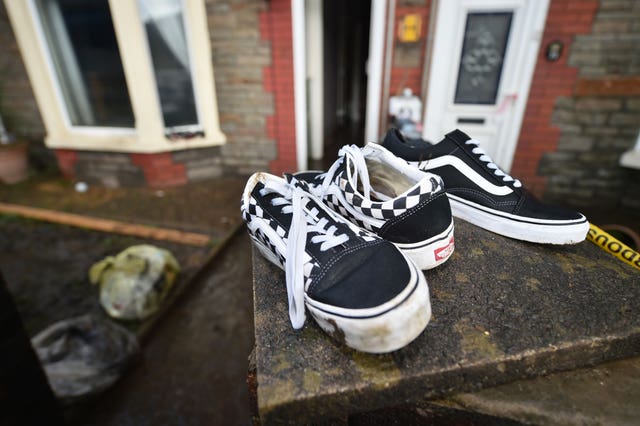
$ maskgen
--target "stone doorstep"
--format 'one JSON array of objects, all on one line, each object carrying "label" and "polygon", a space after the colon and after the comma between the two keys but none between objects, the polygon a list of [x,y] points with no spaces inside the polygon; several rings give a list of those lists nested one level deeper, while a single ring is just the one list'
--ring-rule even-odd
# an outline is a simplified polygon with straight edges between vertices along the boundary
[{"label": "stone doorstep", "polygon": [[360,353],[331,340],[309,317],[303,329],[295,332],[289,322],[283,272],[254,252],[254,307],[258,411],[263,423],[341,418],[348,414],[422,402],[462,392],[470,392],[510,382],[583,367],[640,354],[640,273],[587,241],[573,246],[548,246],[521,242],[493,234],[456,219],[456,251],[446,264],[425,273],[430,287],[433,317],[424,333],[408,346],[391,354],[375,355]]},{"label": "stone doorstep", "polygon": [[456,409],[456,418],[477,413],[495,418],[511,420],[527,424],[550,425],[573,425],[598,424],[611,426],[637,424],[640,417],[640,356],[601,364],[594,367],[562,372],[527,380],[522,380],[472,393],[464,393],[452,395],[445,400],[431,402],[432,407]]}]

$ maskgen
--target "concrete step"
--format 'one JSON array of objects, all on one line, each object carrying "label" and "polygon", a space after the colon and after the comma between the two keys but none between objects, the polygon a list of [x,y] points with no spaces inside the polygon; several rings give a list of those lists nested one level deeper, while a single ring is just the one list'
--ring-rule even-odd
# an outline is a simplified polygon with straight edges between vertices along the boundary
[{"label": "concrete step", "polygon": [[426,401],[457,393],[473,391],[514,381],[593,365],[610,360],[640,355],[640,272],[623,263],[586,241],[572,246],[549,246],[527,243],[498,236],[457,219],[456,224],[456,252],[446,264],[425,273],[431,290],[433,317],[425,332],[409,346],[388,355],[363,354],[340,345],[325,334],[309,319],[303,330],[293,331],[288,320],[286,290],[282,271],[255,253],[253,258],[256,353],[259,415],[263,422],[295,420],[301,422],[329,418],[342,418],[349,414]]},{"label": "concrete step", "polygon": [[640,358],[636,357],[602,364],[593,367],[552,374],[527,380],[522,380],[472,393],[463,393],[454,395],[444,400],[434,401],[433,404],[467,413],[477,413],[495,418],[508,419],[526,424],[554,426],[577,425],[638,425],[640,421]]}]

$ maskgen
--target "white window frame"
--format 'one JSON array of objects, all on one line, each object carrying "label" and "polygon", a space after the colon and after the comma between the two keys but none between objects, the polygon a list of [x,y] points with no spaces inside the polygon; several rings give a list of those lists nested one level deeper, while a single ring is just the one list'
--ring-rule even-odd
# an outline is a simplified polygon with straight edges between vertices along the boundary
[{"label": "white window frame", "polygon": [[135,128],[73,126],[70,122],[44,38],[34,0],[5,0],[5,4],[47,132],[45,142],[48,147],[56,149],[67,149],[147,153],[162,152],[218,145],[226,142],[226,138],[220,129],[206,10],[204,0],[182,1],[193,83],[199,125],[174,128],[170,130],[202,131],[205,135],[182,139],[170,139],[165,136],[165,128],[146,34],[141,20],[137,1],[108,0],[135,121]]}]

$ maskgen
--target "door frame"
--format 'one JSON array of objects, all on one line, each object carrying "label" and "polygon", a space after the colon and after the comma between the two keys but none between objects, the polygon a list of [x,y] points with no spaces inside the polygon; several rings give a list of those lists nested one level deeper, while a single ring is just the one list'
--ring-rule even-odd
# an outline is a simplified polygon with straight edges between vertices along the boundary
[{"label": "door frame", "polygon": [[[307,43],[306,0],[291,0],[291,10],[293,49],[295,124],[296,128],[295,132],[296,160],[298,170],[306,170],[308,162],[309,142],[309,124],[307,118],[307,109],[312,106],[313,111],[322,110],[317,104],[310,106],[307,94],[307,55],[312,53],[307,52]],[[365,121],[365,143],[378,140],[380,128],[380,120],[382,93],[382,80],[384,71],[385,53],[385,41],[387,37],[387,16],[389,5],[395,5],[395,0],[372,0],[369,36],[369,53],[367,67],[367,91]],[[314,126],[312,144],[323,143],[323,131]]]},{"label": "door frame", "polygon": [[[520,78],[513,78],[509,81],[501,81],[498,94],[516,94],[515,98],[507,99],[497,98],[498,109],[508,109],[503,112],[503,117],[512,123],[502,134],[502,138],[498,142],[498,153],[494,159],[504,170],[509,171],[511,167],[516,148],[543,32],[550,0],[524,0],[524,5],[520,11],[525,17],[519,34],[511,34],[509,38],[531,37],[521,39],[526,48],[514,50],[513,42],[507,49],[507,54],[513,55],[507,59],[514,68],[513,75]],[[423,116],[423,138],[435,142],[441,140],[443,133],[454,129],[439,129],[439,125],[430,125],[430,123],[442,123],[447,106],[453,102],[450,98],[451,87],[457,80],[457,71],[452,74],[449,61],[438,61],[437,58],[451,57],[453,52],[457,52],[455,58],[460,56],[462,36],[451,22],[457,22],[460,18],[460,11],[475,5],[486,5],[488,1],[468,0],[438,1],[437,6],[432,57],[429,70],[426,106]],[[514,0],[494,0],[490,2],[491,9],[501,10],[513,5]]]}]

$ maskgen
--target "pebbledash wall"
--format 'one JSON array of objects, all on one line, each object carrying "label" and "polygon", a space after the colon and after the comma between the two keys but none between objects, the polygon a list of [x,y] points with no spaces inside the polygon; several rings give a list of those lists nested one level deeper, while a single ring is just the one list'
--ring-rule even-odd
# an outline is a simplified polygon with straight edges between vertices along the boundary
[{"label": "pebbledash wall", "polygon": [[[551,0],[511,174],[522,180],[532,192],[547,199],[577,206],[593,205],[595,199],[600,207],[621,207],[640,214],[640,171],[618,166],[622,152],[633,149],[640,129],[640,2],[633,0]],[[154,154],[138,154],[55,150],[59,165],[67,176],[108,185],[137,185],[166,186],[207,179],[226,174],[246,175],[259,169],[279,173],[296,169],[291,0],[208,0],[206,4],[221,128],[228,138],[225,144],[209,148]],[[436,0],[395,0],[394,35],[403,16],[415,12],[422,17],[421,37],[417,43],[400,43],[395,36],[387,47],[391,62],[383,79],[382,104],[386,105],[389,98],[409,86],[424,102],[429,61],[430,25],[437,5]],[[0,80],[3,84],[2,111],[8,110],[20,133],[35,139],[43,137],[44,129],[2,2],[0,2]],[[545,58],[545,48],[551,41],[560,41],[565,45],[560,59],[552,63]],[[384,106],[380,116],[387,116]]]}]

